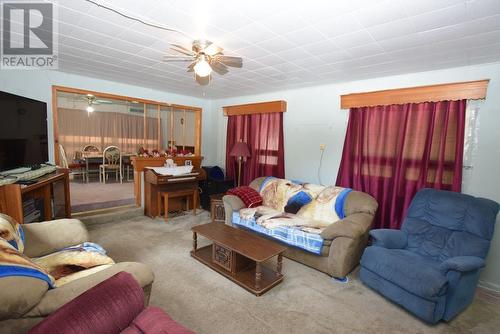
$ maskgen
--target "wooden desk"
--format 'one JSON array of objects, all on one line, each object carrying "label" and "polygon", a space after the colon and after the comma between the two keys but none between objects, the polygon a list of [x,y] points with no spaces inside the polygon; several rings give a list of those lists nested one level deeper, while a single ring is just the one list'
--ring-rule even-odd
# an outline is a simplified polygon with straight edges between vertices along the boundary
[{"label": "wooden desk", "polygon": [[[37,182],[31,185],[8,184],[0,187],[0,211],[14,218],[20,223],[24,223],[23,204],[23,198],[43,198],[44,202],[44,216],[45,220],[51,220],[55,218],[71,218],[71,212],[69,178],[69,169],[59,169],[55,172],[36,179]],[[54,204],[55,212],[53,212],[52,199],[54,199]]]}]

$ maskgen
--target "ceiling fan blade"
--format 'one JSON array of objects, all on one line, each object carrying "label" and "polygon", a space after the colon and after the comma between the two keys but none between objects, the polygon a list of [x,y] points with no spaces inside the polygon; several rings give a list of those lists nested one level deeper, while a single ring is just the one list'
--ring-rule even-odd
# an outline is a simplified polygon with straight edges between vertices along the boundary
[{"label": "ceiling fan blade", "polygon": [[210,76],[201,77],[197,75],[195,75],[197,83],[203,86],[208,85],[210,81]]},{"label": "ceiling fan blade", "polygon": [[193,57],[179,56],[164,56],[163,59],[164,62],[191,62],[193,61]]},{"label": "ceiling fan blade", "polygon": [[222,52],[223,50],[222,48],[214,44],[211,44],[207,46],[203,51],[206,55],[213,56]]},{"label": "ceiling fan blade", "polygon": [[195,66],[197,62],[195,61],[191,63],[187,68],[188,68],[187,72],[193,72],[194,70],[194,66]]},{"label": "ceiling fan blade", "polygon": [[229,72],[229,71],[226,66],[218,61],[212,61],[210,64],[210,65],[214,71],[220,75],[223,75]]},{"label": "ceiling fan blade", "polygon": [[240,57],[228,56],[220,55],[216,57],[216,60],[223,64],[227,66],[236,67],[242,68],[242,58]]},{"label": "ceiling fan blade", "polygon": [[103,100],[100,99],[96,100],[97,103],[102,104],[112,104],[115,102],[108,100]]},{"label": "ceiling fan blade", "polygon": [[175,48],[170,48],[172,49],[179,52],[190,55],[194,55],[195,53],[191,50],[187,48],[177,44],[169,44],[171,45]]},{"label": "ceiling fan blade", "polygon": [[181,50],[177,49],[172,47],[173,48],[169,48],[174,51],[182,54],[188,56],[193,56],[194,54],[195,53],[191,53]]}]

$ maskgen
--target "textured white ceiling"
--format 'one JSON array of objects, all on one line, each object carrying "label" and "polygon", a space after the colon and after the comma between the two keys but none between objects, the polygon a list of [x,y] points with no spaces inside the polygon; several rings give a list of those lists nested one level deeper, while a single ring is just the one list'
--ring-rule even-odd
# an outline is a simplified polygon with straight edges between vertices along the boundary
[{"label": "textured white ceiling", "polygon": [[[149,27],[125,18],[82,0],[58,0],[60,70],[194,96],[216,98],[250,94],[297,87],[489,62],[500,61],[500,0],[345,0],[328,1],[264,0],[242,1],[213,0],[209,1],[167,0],[94,0],[125,13],[153,23],[180,30],[190,37]],[[223,76],[214,74],[209,86],[199,86],[185,68],[188,63],[164,63],[161,56],[174,53],[169,50],[169,43],[177,43],[189,47],[191,39],[206,38],[223,47],[226,55],[238,55],[244,58],[243,69],[231,68],[229,73]]]}]

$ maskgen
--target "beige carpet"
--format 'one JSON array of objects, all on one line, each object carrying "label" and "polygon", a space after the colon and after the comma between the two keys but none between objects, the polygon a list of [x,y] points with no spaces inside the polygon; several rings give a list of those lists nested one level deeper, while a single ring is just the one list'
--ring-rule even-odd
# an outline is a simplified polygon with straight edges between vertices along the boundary
[{"label": "beige carpet", "polygon": [[[489,333],[497,333],[500,326],[500,305],[478,297],[469,308],[450,323],[441,323],[436,326],[428,326],[399,307],[388,301],[362,284],[355,273],[350,275],[350,283],[342,284],[332,281],[327,275],[285,258],[283,271],[285,276],[284,282],[260,297],[256,297],[189,256],[192,243],[190,227],[209,220],[207,211],[194,218],[190,215],[172,219],[167,225],[160,219],[154,220],[144,217],[91,227],[92,240],[101,244],[116,261],[139,261],[151,265],[156,275],[150,304],[162,307],[175,319],[198,333],[227,333],[231,334],[276,333]],[[201,236],[199,244],[204,244]]]}]

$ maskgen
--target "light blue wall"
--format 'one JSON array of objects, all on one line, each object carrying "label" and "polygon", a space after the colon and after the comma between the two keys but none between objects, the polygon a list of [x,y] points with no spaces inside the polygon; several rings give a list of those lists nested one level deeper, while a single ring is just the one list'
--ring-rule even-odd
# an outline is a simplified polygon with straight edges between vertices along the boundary
[{"label": "light blue wall", "polygon": [[[486,100],[480,104],[478,131],[478,146],[473,162],[474,168],[468,183],[464,185],[464,190],[473,195],[486,197],[500,202],[500,82],[500,63],[477,66],[464,67],[380,78],[275,92],[264,94],[217,100],[212,101],[212,110],[219,128],[217,138],[218,145],[217,160],[224,167],[225,155],[225,139],[227,118],[223,117],[222,106],[276,100],[286,100],[288,108],[284,118],[285,150],[285,166],[287,178],[314,182],[318,182],[317,173],[320,152],[319,143],[327,144],[321,173],[323,184],[334,184],[340,161],[348,117],[347,110],[340,110],[340,95],[349,93],[452,82],[486,79],[491,79]],[[488,264],[481,277],[481,285],[500,292],[500,217],[499,215],[492,247],[489,254]]]},{"label": "light blue wall", "polygon": [[215,141],[213,137],[213,119],[210,114],[210,101],[204,99],[171,93],[168,92],[168,78],[165,79],[165,91],[160,91],[142,87],[98,79],[55,71],[39,71],[27,70],[23,71],[9,70],[2,70],[0,73],[0,90],[46,102],[48,107],[49,156],[52,162],[54,158],[53,137],[53,127],[51,99],[52,92],[51,91],[52,85],[56,85],[135,97],[170,103],[180,104],[199,107],[203,108],[202,135],[202,153],[205,157],[204,164],[211,164],[215,161],[210,159],[216,156],[216,152]]}]

